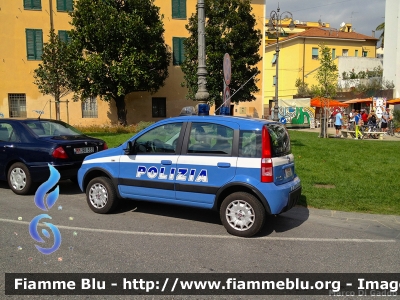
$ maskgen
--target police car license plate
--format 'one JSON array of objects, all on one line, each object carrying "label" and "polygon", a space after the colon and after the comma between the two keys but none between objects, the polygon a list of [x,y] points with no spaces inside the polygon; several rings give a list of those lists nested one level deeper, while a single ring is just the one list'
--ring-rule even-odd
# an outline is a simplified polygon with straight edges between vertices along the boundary
[{"label": "police car license plate", "polygon": [[94,147],[84,147],[82,148],[74,148],[74,154],[80,154],[93,153],[94,151]]},{"label": "police car license plate", "polygon": [[289,167],[285,169],[285,178],[288,178],[293,176],[292,169],[293,168]]}]

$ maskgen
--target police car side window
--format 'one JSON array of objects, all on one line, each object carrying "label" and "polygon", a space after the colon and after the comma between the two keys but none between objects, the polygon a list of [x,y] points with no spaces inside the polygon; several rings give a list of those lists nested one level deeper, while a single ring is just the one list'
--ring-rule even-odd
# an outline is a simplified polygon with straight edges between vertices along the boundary
[{"label": "police car side window", "polygon": [[176,149],[176,145],[178,140],[181,129],[183,123],[179,122],[180,123],[175,123],[162,125],[152,129],[141,136],[136,140],[134,146],[134,150],[136,154],[175,154]]},{"label": "police car side window", "polygon": [[222,125],[210,123],[193,123],[190,134],[189,142],[188,153],[208,154],[217,155],[231,155],[232,151],[233,129]]},{"label": "police car side window", "polygon": [[242,157],[258,158],[261,157],[261,132],[259,131],[247,130],[242,130],[240,131],[239,142],[239,156]]}]

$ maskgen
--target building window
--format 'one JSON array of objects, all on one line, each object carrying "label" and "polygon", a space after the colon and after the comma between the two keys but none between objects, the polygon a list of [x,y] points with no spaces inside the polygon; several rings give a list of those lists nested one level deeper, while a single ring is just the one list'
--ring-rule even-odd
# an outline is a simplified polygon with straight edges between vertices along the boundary
[{"label": "building window", "polygon": [[91,97],[87,99],[83,101],[82,102],[82,118],[98,118],[97,100],[96,97]]},{"label": "building window", "polygon": [[184,59],[184,40],[187,38],[183,38],[173,37],[173,65],[180,65],[183,63]]},{"label": "building window", "polygon": [[271,62],[272,64],[276,64],[276,58],[277,60],[276,54],[277,53],[273,54],[273,57]]},{"label": "building window", "polygon": [[358,50],[355,50],[355,57],[358,57]]},{"label": "building window", "polygon": [[342,52],[342,56],[348,56],[348,49],[343,49]]},{"label": "building window", "polygon": [[246,107],[239,107],[239,114],[246,114]]},{"label": "building window", "polygon": [[19,117],[26,118],[27,115],[26,110],[26,94],[8,94],[9,110],[9,114],[10,118],[14,118]]},{"label": "building window", "polygon": [[273,84],[275,87],[276,83],[276,75],[274,75],[273,78]]},{"label": "building window", "polygon": [[186,19],[186,0],[172,0],[172,18],[181,19]]},{"label": "building window", "polygon": [[59,30],[58,33],[59,38],[62,42],[69,43],[71,41],[71,37],[69,36],[68,31],[63,30]]},{"label": "building window", "polygon": [[41,0],[24,0],[24,9],[27,10],[41,10]]},{"label": "building window", "polygon": [[68,12],[73,10],[73,0],[57,0],[57,11],[64,12]]},{"label": "building window", "polygon": [[317,60],[318,60],[318,48],[312,48],[312,59]]},{"label": "building window", "polygon": [[332,59],[335,59],[336,57],[336,49],[332,49]]},{"label": "building window", "polygon": [[41,60],[41,58],[43,50],[43,41],[42,30],[40,29],[26,29],[26,35],[27,55],[27,59],[30,60]]},{"label": "building window", "polygon": [[166,98],[152,98],[152,117],[155,118],[165,118],[166,116]]},{"label": "building window", "polygon": [[362,55],[363,57],[367,57],[368,55],[368,51],[362,51]]}]

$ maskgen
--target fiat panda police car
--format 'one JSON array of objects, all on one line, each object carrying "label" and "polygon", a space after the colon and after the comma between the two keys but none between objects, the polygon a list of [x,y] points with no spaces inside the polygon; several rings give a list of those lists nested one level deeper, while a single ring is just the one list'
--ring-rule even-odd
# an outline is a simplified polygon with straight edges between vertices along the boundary
[{"label": "fiat panda police car", "polygon": [[289,135],[283,124],[262,119],[252,119],[222,115],[212,116],[207,115],[186,115],[162,120],[146,128],[118,147],[106,150],[87,156],[78,172],[78,180],[81,190],[85,192],[89,207],[96,213],[109,213],[115,208],[120,198],[157,202],[218,210],[223,224],[228,232],[234,235],[245,237],[254,236],[263,226],[267,214],[279,214],[292,208],[301,196],[301,184],[295,170]]}]

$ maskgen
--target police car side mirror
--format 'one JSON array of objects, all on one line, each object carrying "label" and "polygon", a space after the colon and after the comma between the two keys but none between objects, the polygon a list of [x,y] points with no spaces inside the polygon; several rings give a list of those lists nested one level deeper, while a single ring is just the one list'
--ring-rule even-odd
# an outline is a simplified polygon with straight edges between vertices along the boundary
[{"label": "police car side mirror", "polygon": [[127,148],[125,149],[123,149],[125,154],[128,155],[133,154],[133,145],[131,141],[128,141],[127,146]]}]

